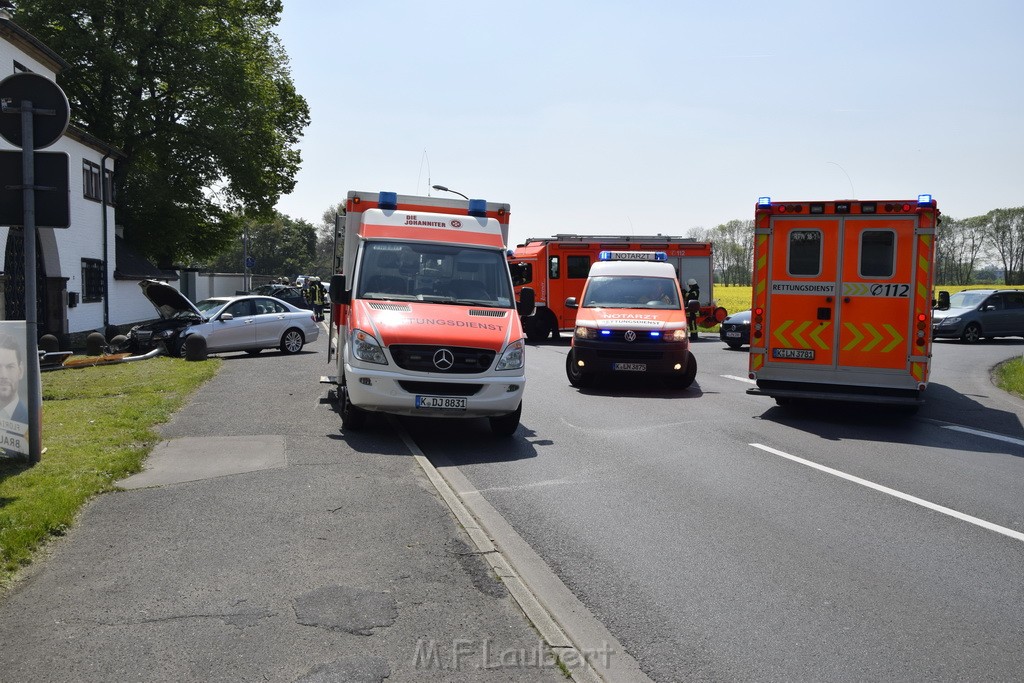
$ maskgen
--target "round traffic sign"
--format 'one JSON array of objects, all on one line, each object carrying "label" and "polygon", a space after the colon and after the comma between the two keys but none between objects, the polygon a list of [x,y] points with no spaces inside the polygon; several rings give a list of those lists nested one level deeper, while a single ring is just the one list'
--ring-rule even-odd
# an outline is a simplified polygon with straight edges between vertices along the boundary
[{"label": "round traffic sign", "polygon": [[254,257],[248,256],[245,260],[245,267],[251,269],[255,267],[256,261]]},{"label": "round traffic sign", "polygon": [[[21,72],[9,76],[0,81],[0,103],[3,109],[0,113],[0,135],[8,142],[17,147],[22,147],[22,117],[20,111],[23,102],[29,101],[34,111],[32,124],[33,136],[33,149],[44,149],[59,140],[66,130],[69,122],[70,110],[67,98],[62,89],[53,81],[39,74],[28,72]],[[52,113],[42,113],[37,110],[52,110]]]}]

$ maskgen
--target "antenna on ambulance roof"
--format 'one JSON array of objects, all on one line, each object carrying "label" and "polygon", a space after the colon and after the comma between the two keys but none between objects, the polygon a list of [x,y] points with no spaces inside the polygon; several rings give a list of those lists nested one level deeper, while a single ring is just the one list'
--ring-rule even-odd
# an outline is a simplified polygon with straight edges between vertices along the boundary
[{"label": "antenna on ambulance roof", "polygon": [[424,162],[426,162],[428,170],[427,196],[430,197],[431,180],[430,176],[431,176],[429,160],[426,149],[424,149],[421,158],[421,162],[417,179],[416,192],[418,195],[421,175]]},{"label": "antenna on ambulance roof", "polygon": [[851,195],[848,199],[855,199],[856,195],[852,181],[849,175],[841,165],[835,162],[829,161],[826,163],[836,165],[844,174],[846,176],[851,188]]}]

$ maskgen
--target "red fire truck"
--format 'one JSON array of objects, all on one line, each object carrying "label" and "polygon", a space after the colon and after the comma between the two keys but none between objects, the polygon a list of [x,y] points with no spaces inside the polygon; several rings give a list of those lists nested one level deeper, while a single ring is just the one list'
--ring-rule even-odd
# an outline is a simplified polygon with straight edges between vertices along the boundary
[{"label": "red fire truck", "polygon": [[522,318],[525,333],[530,341],[535,342],[558,336],[558,331],[574,329],[577,310],[564,306],[568,297],[580,297],[592,264],[598,261],[601,251],[637,251],[666,253],[685,292],[688,280],[695,279],[701,293],[698,326],[711,327],[728,317],[726,310],[715,305],[713,294],[713,245],[708,242],[695,242],[676,236],[626,236],[557,234],[552,237],[528,239],[517,247],[509,258],[517,294],[522,286],[532,287],[536,295],[536,311],[534,315]]}]

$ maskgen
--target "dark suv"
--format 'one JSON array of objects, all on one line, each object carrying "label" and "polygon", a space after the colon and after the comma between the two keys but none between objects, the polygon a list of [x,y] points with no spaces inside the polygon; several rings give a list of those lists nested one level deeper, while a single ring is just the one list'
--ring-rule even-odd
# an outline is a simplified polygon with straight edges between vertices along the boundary
[{"label": "dark suv", "polygon": [[982,338],[990,339],[995,337],[1024,336],[1024,290],[1001,290],[979,289],[961,291],[949,297],[949,307],[933,310],[932,321],[932,338],[956,338],[968,343],[976,343]]}]

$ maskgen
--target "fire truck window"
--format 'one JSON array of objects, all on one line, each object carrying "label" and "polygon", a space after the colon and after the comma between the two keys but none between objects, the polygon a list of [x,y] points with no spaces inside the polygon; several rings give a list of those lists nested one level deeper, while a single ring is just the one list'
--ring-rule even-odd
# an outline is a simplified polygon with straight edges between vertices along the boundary
[{"label": "fire truck window", "polygon": [[590,257],[586,255],[570,256],[567,259],[568,278],[573,279],[585,279],[588,277],[590,268]]},{"label": "fire truck window", "polygon": [[818,230],[793,230],[789,236],[788,269],[789,274],[795,276],[818,276],[821,272],[821,259],[822,233]]},{"label": "fire truck window", "polygon": [[560,277],[559,266],[559,257],[555,256],[549,258],[549,279],[557,279]]},{"label": "fire truck window", "polygon": [[895,249],[896,240],[894,232],[890,230],[867,230],[861,233],[860,262],[860,276],[867,278],[890,278],[894,275]]}]

